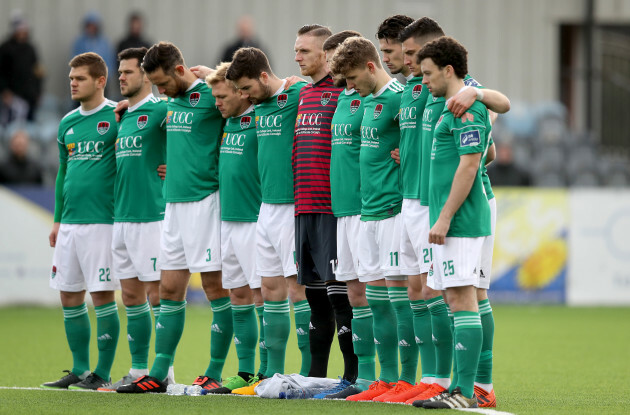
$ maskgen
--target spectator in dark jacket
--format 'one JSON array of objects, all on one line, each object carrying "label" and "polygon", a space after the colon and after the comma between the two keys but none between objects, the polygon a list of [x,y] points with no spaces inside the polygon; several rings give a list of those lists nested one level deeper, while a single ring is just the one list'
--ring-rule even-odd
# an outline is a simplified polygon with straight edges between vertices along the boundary
[{"label": "spectator in dark jacket", "polygon": [[[13,95],[23,99],[28,105],[27,119],[33,120],[41,91],[43,71],[39,64],[36,51],[29,39],[29,26],[20,12],[14,12],[11,21],[11,35],[0,47],[0,93],[5,97]],[[5,93],[7,90],[10,94]]]}]

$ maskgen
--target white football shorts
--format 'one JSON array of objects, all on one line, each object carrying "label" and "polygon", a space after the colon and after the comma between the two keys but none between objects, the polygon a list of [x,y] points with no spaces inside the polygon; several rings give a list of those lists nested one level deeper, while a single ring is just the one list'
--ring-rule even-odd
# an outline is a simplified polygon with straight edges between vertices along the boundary
[{"label": "white football shorts", "polygon": [[191,273],[217,271],[221,270],[221,234],[220,205],[219,192],[216,191],[200,201],[188,202],[166,203],[165,215],[161,240],[161,249],[159,261],[162,270],[179,270],[188,269]]},{"label": "white football shorts", "polygon": [[53,257],[53,262],[50,280],[50,287],[61,291],[78,292],[85,290],[89,292],[112,291],[119,289],[121,284],[114,277],[112,270],[112,224],[65,224],[60,225]]},{"label": "white football shorts", "polygon": [[115,222],[113,228],[112,247],[113,265],[113,273],[116,278],[121,279],[137,278],[143,282],[160,281],[160,268],[158,260],[160,252],[160,243],[163,221],[155,221],[153,222]]}]

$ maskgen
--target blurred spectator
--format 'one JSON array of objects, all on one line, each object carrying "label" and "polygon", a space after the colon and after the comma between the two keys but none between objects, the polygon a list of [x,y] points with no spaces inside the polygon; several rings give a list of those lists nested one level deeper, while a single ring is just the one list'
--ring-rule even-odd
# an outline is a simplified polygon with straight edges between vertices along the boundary
[{"label": "blurred spectator", "polygon": [[29,155],[30,140],[28,134],[25,130],[16,130],[10,139],[9,156],[0,165],[0,183],[7,184],[42,184],[42,169],[38,162],[32,159]]},{"label": "blurred spectator", "polygon": [[135,48],[144,47],[149,48],[153,44],[143,37],[143,33],[144,23],[142,15],[138,12],[133,12],[129,17],[129,24],[127,37],[121,40],[118,45],[117,53],[129,48]]},{"label": "blurred spectator", "polygon": [[5,89],[1,92],[0,103],[0,126],[6,127],[10,124],[15,123],[22,123],[27,120],[29,112],[29,106],[27,102],[18,96],[13,94],[13,92],[9,89]]},{"label": "blurred spectator", "polygon": [[488,168],[488,173],[492,186],[531,186],[531,178],[529,173],[519,168],[514,162],[512,145],[508,142],[497,143],[497,154],[496,159]]},{"label": "blurred spectator", "polygon": [[235,51],[242,47],[255,47],[261,49],[259,42],[255,39],[254,30],[254,21],[251,16],[244,15],[246,16],[241,16],[237,22],[237,28],[238,38],[232,43],[226,46],[225,47],[221,58],[221,62],[231,62]]},{"label": "blurred spectator", "polygon": [[39,64],[36,51],[29,39],[29,27],[24,17],[20,11],[16,10],[12,14],[10,23],[11,27],[11,33],[8,39],[0,45],[0,93],[2,93],[2,102],[3,108],[10,108],[19,112],[17,108],[22,106],[22,101],[27,103],[27,120],[33,120],[41,90],[43,71]]},{"label": "blurred spectator", "polygon": [[[97,12],[93,11],[86,14],[83,21],[83,33],[75,40],[72,52],[72,57],[85,52],[94,52],[101,56],[105,61],[107,65],[109,74],[108,80],[117,78],[117,67],[114,51],[109,41],[102,32],[102,18]],[[108,82],[109,87],[117,82]]]}]

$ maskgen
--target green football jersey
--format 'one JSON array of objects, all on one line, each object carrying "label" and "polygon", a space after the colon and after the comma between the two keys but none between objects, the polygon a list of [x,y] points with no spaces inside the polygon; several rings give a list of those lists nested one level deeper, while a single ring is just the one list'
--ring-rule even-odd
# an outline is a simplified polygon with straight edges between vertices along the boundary
[{"label": "green football jersey", "polygon": [[361,123],[363,118],[362,97],[354,89],[346,90],[339,94],[336,111],[333,116],[331,128],[332,132],[330,172],[331,198],[333,214],[337,217],[356,215],[360,214],[362,205],[360,187],[360,175],[359,160],[361,145]]},{"label": "green football jersey", "polygon": [[361,128],[360,170],[362,203],[361,220],[365,221],[386,219],[395,215],[400,212],[402,203],[402,196],[400,184],[400,171],[399,166],[391,157],[391,151],[399,147],[400,139],[400,129],[398,119],[402,93],[404,88],[398,81],[393,79],[378,92],[365,98],[363,102],[364,106],[364,111]]},{"label": "green football jersey", "polygon": [[[487,171],[486,163],[487,155],[486,151],[482,160],[481,171],[482,169],[482,179],[484,187],[485,192],[488,200],[495,198],[492,188],[490,180]],[[488,148],[493,144],[493,139],[490,133]]]},{"label": "green football jersey", "polygon": [[[431,151],[433,142],[433,138],[435,126],[443,111],[446,100],[442,97],[434,97],[430,94],[427,95],[422,123],[421,144],[422,148],[421,155],[421,161],[422,165],[420,187],[420,204],[423,206],[429,206],[429,182],[431,159]],[[467,74],[464,79],[465,85],[483,88],[476,80]]]},{"label": "green football jersey", "polygon": [[257,222],[261,201],[261,192],[258,168],[258,144],[255,125],[254,105],[239,116],[228,118],[225,125],[221,142],[219,161],[219,180],[221,211],[221,221]]},{"label": "green football jersey", "polygon": [[431,160],[431,155],[435,125],[440,117],[444,109],[446,100],[442,97],[434,97],[430,94],[428,94],[422,118],[421,144],[422,148],[421,154],[422,164],[420,188],[420,204],[423,206],[429,206],[429,187]]},{"label": "green football jersey", "polygon": [[106,99],[102,104],[90,111],[83,111],[80,107],[69,113],[61,120],[58,131],[58,140],[60,164],[66,164],[66,172],[63,184],[63,206],[57,206],[56,209],[61,209],[61,223],[74,224],[112,224],[114,219],[114,183],[116,175],[115,146],[117,131],[114,111],[115,103]]},{"label": "green football jersey", "polygon": [[421,127],[422,121],[422,116],[429,93],[427,88],[422,85],[422,77],[413,77],[406,84],[401,99],[399,120],[400,130],[400,161],[401,183],[403,198],[410,199],[420,199],[421,176],[423,168],[422,163]]},{"label": "green football jersey", "polygon": [[165,197],[167,203],[199,201],[218,190],[218,156],[221,134],[224,122],[220,112],[216,109],[215,102],[210,89],[203,80],[196,80],[182,96],[169,99],[167,117],[167,173],[165,181]]},{"label": "green football jersey", "polygon": [[299,82],[284,90],[284,85],[270,98],[255,106],[255,113],[256,129],[258,140],[258,159],[259,173],[261,182],[262,202],[272,204],[294,203],[294,196],[292,162],[293,144],[300,89],[307,83]]},{"label": "green football jersey", "polygon": [[[461,118],[454,118],[453,114],[445,107],[435,127],[433,146],[431,154],[431,164],[429,190],[430,223],[432,227],[439,217],[441,211],[450,194],[454,176],[460,162],[460,155],[481,153],[481,164],[487,151],[491,127],[487,109],[481,102],[475,102]],[[449,237],[478,237],[490,235],[490,213],[488,201],[484,190],[481,175],[481,167],[476,173],[472,187],[467,197],[453,217],[447,235]]]},{"label": "green football jersey", "polygon": [[116,222],[147,222],[163,220],[165,205],[163,194],[163,182],[157,173],[158,165],[165,164],[166,150],[166,123],[167,103],[151,94],[125,112],[119,124],[115,149],[117,169],[115,188],[115,202],[114,213]]}]

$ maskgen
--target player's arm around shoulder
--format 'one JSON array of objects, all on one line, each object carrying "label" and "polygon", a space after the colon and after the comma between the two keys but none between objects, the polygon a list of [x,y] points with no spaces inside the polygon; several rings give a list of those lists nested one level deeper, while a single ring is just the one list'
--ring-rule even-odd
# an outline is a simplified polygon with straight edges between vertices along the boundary
[{"label": "player's arm around shoulder", "polygon": [[510,109],[510,101],[505,95],[498,91],[490,89],[479,87],[468,86],[459,92],[448,101],[448,108],[456,117],[460,117],[477,101],[481,102],[490,110],[500,114],[507,113]]}]

